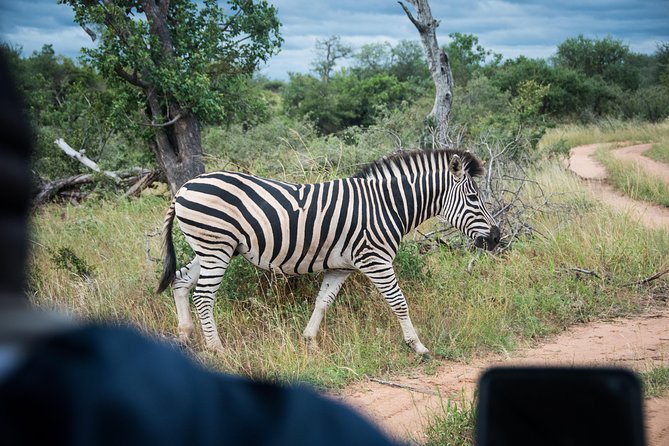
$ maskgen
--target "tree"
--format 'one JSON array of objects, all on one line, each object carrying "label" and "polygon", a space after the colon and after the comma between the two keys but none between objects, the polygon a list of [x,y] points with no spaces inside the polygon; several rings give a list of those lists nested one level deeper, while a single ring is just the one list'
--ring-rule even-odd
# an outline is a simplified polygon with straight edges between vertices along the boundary
[{"label": "tree", "polygon": [[450,58],[450,62],[455,85],[459,85],[463,86],[467,84],[475,72],[483,67],[490,57],[492,66],[497,66],[501,60],[502,54],[493,53],[491,50],[487,50],[479,44],[479,40],[477,36],[470,34],[457,33],[450,33],[449,36],[452,40],[447,47],[446,51]]},{"label": "tree", "polygon": [[610,37],[594,40],[580,36],[567,39],[558,46],[557,52],[554,58],[554,62],[557,66],[569,68],[579,72],[590,78],[599,77],[608,82],[614,83],[625,89],[634,90],[639,87],[639,72],[630,65],[629,60],[632,54],[628,46],[617,40]]},{"label": "tree", "polygon": [[340,36],[331,36],[324,39],[317,39],[316,42],[317,58],[312,64],[312,68],[320,77],[324,82],[328,82],[330,80],[332,71],[334,69],[337,60],[348,57],[352,52],[352,47],[342,44]]},{"label": "tree", "polygon": [[115,105],[117,117],[130,125],[128,116],[140,115],[144,122],[131,122],[139,129],[151,129],[152,148],[160,166],[164,170],[173,193],[186,181],[204,171],[200,131],[201,123],[221,123],[242,100],[243,83],[255,70],[260,61],[265,61],[280,48],[279,23],[276,9],[263,0],[229,0],[227,11],[214,0],[206,0],[196,3],[186,0],[58,0],[71,6],[75,13],[75,19],[94,40],[99,37],[100,42],[96,48],[83,50],[86,60],[96,67],[109,83],[120,90]]},{"label": "tree", "polygon": [[435,143],[442,147],[448,146],[448,117],[451,109],[453,80],[448,56],[444,50],[439,47],[436,36],[436,29],[439,25],[438,21],[433,19],[428,0],[407,0],[416,9],[417,19],[413,16],[409,10],[402,2],[398,2],[418,31],[428,62],[433,81],[436,87],[435,100],[432,110],[427,116],[428,126],[433,128],[435,133]]},{"label": "tree", "polygon": [[658,65],[657,78],[657,82],[667,88],[669,88],[669,42],[662,42],[657,45],[657,49],[655,55],[656,60]]}]

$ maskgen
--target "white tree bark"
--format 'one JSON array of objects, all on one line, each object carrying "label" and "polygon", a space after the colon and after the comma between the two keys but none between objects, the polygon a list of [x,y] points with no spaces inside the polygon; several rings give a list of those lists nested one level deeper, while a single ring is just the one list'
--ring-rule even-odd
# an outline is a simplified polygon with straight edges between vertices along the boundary
[{"label": "white tree bark", "polygon": [[69,156],[77,160],[83,164],[96,172],[101,173],[117,181],[121,180],[119,176],[116,173],[107,171],[102,171],[96,163],[78,151],[74,149],[70,146],[61,138],[54,140],[55,144]]},{"label": "white tree bark", "polygon": [[414,17],[407,7],[400,1],[398,2],[418,31],[436,89],[435,100],[433,107],[427,118],[429,126],[433,127],[435,144],[438,147],[448,147],[448,119],[452,102],[452,93],[453,79],[447,54],[439,47],[436,35],[436,30],[439,25],[438,21],[433,19],[428,0],[406,0],[416,9],[416,17]]}]

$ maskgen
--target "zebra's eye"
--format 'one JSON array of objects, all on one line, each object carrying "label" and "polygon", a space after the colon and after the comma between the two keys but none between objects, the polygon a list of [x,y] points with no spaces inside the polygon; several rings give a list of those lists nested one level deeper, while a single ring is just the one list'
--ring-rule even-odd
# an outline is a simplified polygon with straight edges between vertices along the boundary
[{"label": "zebra's eye", "polygon": [[470,193],[466,195],[467,199],[472,200],[477,200],[478,198],[478,194],[474,193]]}]

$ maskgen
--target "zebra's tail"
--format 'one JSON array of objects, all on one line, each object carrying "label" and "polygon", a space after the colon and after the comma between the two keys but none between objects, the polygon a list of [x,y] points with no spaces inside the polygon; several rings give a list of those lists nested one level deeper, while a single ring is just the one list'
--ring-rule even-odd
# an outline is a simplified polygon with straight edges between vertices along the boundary
[{"label": "zebra's tail", "polygon": [[163,270],[157,291],[157,293],[163,292],[174,280],[176,273],[176,257],[173,243],[172,228],[175,215],[175,200],[173,200],[165,217],[162,234],[163,236]]}]

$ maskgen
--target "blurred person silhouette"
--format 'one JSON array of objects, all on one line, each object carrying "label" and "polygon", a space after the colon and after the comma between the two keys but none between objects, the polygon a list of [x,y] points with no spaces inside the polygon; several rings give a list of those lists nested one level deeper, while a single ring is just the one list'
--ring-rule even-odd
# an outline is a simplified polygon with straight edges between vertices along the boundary
[{"label": "blurred person silhouette", "polygon": [[0,443],[4,445],[25,444],[76,445],[131,445],[135,444],[192,445],[240,444],[273,445],[391,445],[391,441],[374,426],[352,410],[306,389],[258,382],[208,371],[186,357],[174,347],[149,339],[130,328],[78,323],[65,317],[31,308],[25,293],[26,262],[28,247],[28,219],[31,191],[30,157],[32,136],[4,60],[0,53],[0,190],[3,196],[0,202],[0,416]]}]

